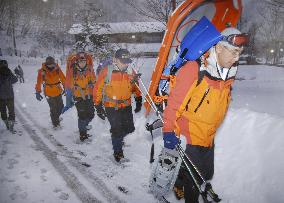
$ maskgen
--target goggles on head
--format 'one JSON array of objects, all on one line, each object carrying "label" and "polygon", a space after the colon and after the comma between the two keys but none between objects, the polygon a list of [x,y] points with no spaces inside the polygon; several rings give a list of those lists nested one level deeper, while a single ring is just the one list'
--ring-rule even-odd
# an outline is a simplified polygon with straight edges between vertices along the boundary
[{"label": "goggles on head", "polygon": [[233,34],[228,36],[224,36],[223,41],[225,41],[229,43],[229,44],[234,46],[239,47],[247,46],[249,42],[249,35],[245,33],[241,34]]}]

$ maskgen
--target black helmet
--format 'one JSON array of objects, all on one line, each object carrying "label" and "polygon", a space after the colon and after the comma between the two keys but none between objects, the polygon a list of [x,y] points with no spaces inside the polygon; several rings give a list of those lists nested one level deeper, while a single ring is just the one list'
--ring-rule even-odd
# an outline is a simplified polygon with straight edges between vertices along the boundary
[{"label": "black helmet", "polygon": [[8,67],[8,65],[7,60],[0,60],[0,66],[3,67],[3,66]]},{"label": "black helmet", "polygon": [[55,64],[55,59],[53,57],[49,56],[46,58],[46,60],[45,64],[47,65],[51,65]]}]

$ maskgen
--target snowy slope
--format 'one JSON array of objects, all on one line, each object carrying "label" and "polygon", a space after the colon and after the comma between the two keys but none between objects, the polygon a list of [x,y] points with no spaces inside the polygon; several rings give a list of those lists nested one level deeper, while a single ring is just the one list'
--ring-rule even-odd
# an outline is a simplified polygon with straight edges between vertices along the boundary
[{"label": "snowy slope", "polygon": [[[142,112],[134,115],[136,131],[126,137],[125,155],[132,161],[120,167],[112,162],[112,152],[108,122],[95,117],[92,122],[93,128],[89,131],[93,135],[91,144],[77,144],[78,134],[76,109],[72,109],[63,115],[63,128],[56,131],[51,129],[48,105],[46,101],[39,102],[35,99],[34,88],[37,71],[41,64],[40,60],[33,60],[28,59],[23,66],[27,83],[14,85],[16,101],[17,117],[18,122],[16,127],[22,136],[12,135],[4,129],[4,124],[0,121],[0,152],[0,202],[88,202],[84,197],[102,202],[157,202],[148,191],[148,182],[151,170],[149,162],[149,157],[151,142],[150,134],[145,131],[145,123],[149,120],[155,120],[154,115],[146,119]],[[212,183],[215,190],[224,202],[263,202],[284,202],[283,187],[283,176],[284,162],[282,157],[284,141],[282,137],[284,126],[284,110],[281,102],[284,98],[283,92],[284,82],[284,69],[275,67],[257,66],[241,66],[238,76],[240,80],[236,81],[234,88],[232,105],[225,120],[216,137],[215,174]],[[142,79],[147,87],[149,83],[155,60],[151,59],[141,59],[133,61],[142,73]],[[159,152],[163,142],[158,129],[155,133],[155,153]],[[10,68],[15,66],[19,61],[9,58]],[[167,198],[171,202],[183,202],[175,200],[172,194]],[[86,187],[86,193],[83,192]]]}]

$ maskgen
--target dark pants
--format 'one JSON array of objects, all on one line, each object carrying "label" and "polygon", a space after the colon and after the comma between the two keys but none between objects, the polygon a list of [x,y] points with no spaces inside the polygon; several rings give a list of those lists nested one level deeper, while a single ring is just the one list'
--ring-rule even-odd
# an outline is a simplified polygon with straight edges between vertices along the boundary
[{"label": "dark pants", "polygon": [[[198,169],[206,181],[212,179],[214,172],[214,147],[211,148],[205,147],[189,145],[189,143],[186,147],[186,151],[185,151],[188,156]],[[198,190],[195,186],[194,183],[185,167],[182,163],[179,173],[178,177],[176,181],[175,186],[181,187],[184,186],[185,203],[198,203],[199,194]]]},{"label": "dark pants", "polygon": [[24,83],[24,78],[21,74],[19,77],[19,79],[20,83]]},{"label": "dark pants", "polygon": [[111,133],[112,143],[114,152],[122,152],[122,150],[123,138],[128,134],[134,132],[135,129],[133,121],[132,106],[127,106],[129,107],[121,108],[116,110],[115,108],[111,107],[107,107],[105,108],[106,114],[111,126],[110,133]]},{"label": "dark pants", "polygon": [[53,126],[58,126],[60,124],[59,117],[64,106],[63,102],[62,97],[60,94],[59,96],[53,97],[48,97],[47,100],[48,103],[50,108],[50,115]]},{"label": "dark pants", "polygon": [[87,133],[87,129],[86,127],[91,121],[94,117],[94,105],[92,97],[90,97],[90,99],[83,100],[82,98],[75,98],[76,103],[75,105],[77,110],[78,118],[78,126],[80,134],[85,134]]},{"label": "dark pants", "polygon": [[[11,99],[0,99],[0,107],[1,117],[3,121],[7,120],[7,119],[11,121],[15,121],[15,117],[14,104],[14,98],[9,98]],[[8,109],[8,113],[7,115],[7,111]]]}]

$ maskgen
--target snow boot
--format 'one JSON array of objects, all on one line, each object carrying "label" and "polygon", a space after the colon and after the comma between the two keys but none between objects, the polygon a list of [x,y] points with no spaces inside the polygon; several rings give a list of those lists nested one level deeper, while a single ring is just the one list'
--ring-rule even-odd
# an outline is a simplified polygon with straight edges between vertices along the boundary
[{"label": "snow boot", "polygon": [[183,187],[174,186],[173,189],[175,196],[179,201],[181,199],[184,198],[184,191]]},{"label": "snow boot", "polygon": [[115,161],[119,163],[122,158],[123,160],[124,156],[123,151],[121,152],[114,152],[113,156],[114,156]]},{"label": "snow boot", "polygon": [[9,124],[8,120],[3,120],[6,126],[7,130],[9,130]]},{"label": "snow boot", "polygon": [[87,139],[88,139],[88,134],[85,132],[80,132],[80,141],[82,141],[82,142]]},{"label": "snow boot", "polygon": [[10,128],[8,128],[11,133],[15,134],[16,132],[14,129],[14,125],[15,121],[9,120],[8,123],[8,127]]}]

